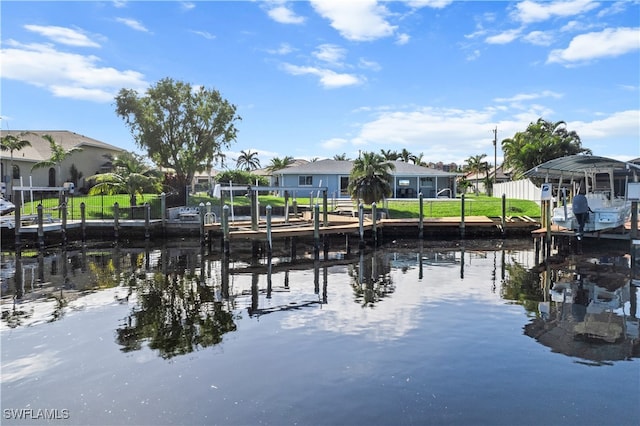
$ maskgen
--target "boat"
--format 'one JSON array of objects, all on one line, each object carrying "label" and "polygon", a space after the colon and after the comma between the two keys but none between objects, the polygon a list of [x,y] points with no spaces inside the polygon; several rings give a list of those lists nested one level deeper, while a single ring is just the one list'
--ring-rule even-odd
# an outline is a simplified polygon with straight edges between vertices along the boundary
[{"label": "boat", "polygon": [[612,230],[623,226],[631,219],[632,203],[626,193],[628,181],[637,181],[639,168],[637,164],[620,161],[603,157],[588,155],[572,155],[548,161],[526,172],[525,177],[543,178],[546,182],[553,183],[557,189],[556,196],[557,205],[552,209],[551,223],[567,230],[578,231],[579,225],[571,206],[572,195],[578,193],[581,187],[585,190],[590,210],[584,229],[584,233]]},{"label": "boat", "polygon": [[11,202],[2,198],[0,198],[0,215],[3,215],[8,214],[14,211],[15,209],[15,205]]},{"label": "boat", "polygon": [[[586,194],[590,210],[588,214],[588,218],[584,226],[584,232],[594,232],[617,228],[623,225],[630,220],[631,212],[631,202],[619,197],[611,199],[606,192],[591,192]],[[562,205],[553,209],[551,221],[554,224],[570,230],[578,231],[579,225],[577,220],[572,210],[572,206],[565,198]]]}]

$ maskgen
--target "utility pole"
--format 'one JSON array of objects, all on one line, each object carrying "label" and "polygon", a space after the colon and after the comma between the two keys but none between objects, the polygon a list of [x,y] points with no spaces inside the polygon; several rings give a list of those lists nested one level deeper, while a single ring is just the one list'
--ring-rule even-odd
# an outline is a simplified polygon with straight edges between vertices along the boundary
[{"label": "utility pole", "polygon": [[494,135],[493,146],[494,144],[494,173],[493,182],[494,188],[496,184],[497,172],[497,125],[496,127],[493,131]]}]

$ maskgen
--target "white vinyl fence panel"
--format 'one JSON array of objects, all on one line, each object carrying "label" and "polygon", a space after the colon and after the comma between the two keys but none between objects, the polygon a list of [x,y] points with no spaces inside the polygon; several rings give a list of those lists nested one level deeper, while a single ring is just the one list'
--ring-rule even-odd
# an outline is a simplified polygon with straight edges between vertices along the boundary
[{"label": "white vinyl fence panel", "polygon": [[494,184],[493,195],[500,198],[504,194],[506,198],[513,199],[520,199],[533,201],[539,204],[541,203],[541,188],[536,186],[528,179],[524,179],[520,180]]}]

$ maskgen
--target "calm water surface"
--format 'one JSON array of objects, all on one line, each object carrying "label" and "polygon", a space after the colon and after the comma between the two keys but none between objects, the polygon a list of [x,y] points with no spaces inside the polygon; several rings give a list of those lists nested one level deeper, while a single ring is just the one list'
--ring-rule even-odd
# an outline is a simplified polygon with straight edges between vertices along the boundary
[{"label": "calm water surface", "polygon": [[637,287],[631,284],[631,261],[624,247],[585,246],[582,255],[554,256],[542,262],[530,240],[395,243],[362,252],[331,251],[317,259],[302,248],[294,260],[284,255],[256,259],[233,253],[228,260],[189,241],[139,247],[84,247],[2,254],[1,388],[2,424],[144,425],[406,425],[640,425],[640,349]]}]

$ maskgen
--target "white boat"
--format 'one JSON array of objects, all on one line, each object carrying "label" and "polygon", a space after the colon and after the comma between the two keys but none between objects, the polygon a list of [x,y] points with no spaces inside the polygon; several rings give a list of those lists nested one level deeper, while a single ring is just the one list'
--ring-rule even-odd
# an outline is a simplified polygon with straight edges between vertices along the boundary
[{"label": "white boat", "polygon": [[631,219],[632,202],[627,191],[628,184],[639,180],[640,166],[636,164],[598,156],[580,154],[553,159],[539,165],[525,173],[526,177],[542,179],[557,188],[557,203],[551,214],[551,222],[555,225],[574,231],[578,231],[579,224],[572,210],[570,193],[575,194],[582,186],[585,190],[590,210],[587,221],[584,227],[584,232],[594,232],[618,228],[625,225]]},{"label": "white boat", "polygon": [[[621,198],[615,198],[610,200],[607,193],[603,192],[593,192],[586,195],[591,212],[589,212],[587,221],[584,226],[584,232],[593,232],[616,228],[622,226],[630,220],[631,212],[631,202]],[[578,221],[573,213],[571,204],[567,203],[553,209],[552,218],[552,223],[561,227],[571,230],[578,230]]]},{"label": "white boat", "polygon": [[15,205],[11,202],[2,198],[0,198],[0,215],[4,215],[13,212],[15,209]]}]

